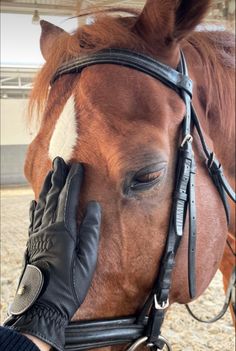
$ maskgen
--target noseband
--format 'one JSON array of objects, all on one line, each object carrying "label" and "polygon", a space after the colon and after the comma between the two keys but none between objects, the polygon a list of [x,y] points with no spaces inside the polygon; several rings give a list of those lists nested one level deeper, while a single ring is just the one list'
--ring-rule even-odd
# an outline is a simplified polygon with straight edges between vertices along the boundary
[{"label": "noseband", "polygon": [[143,307],[136,316],[104,320],[93,320],[71,323],[66,330],[66,343],[65,350],[77,351],[122,344],[133,342],[132,346],[127,350],[133,351],[142,344],[160,351],[165,345],[169,351],[171,348],[167,340],[161,336],[161,327],[163,323],[165,311],[168,307],[172,273],[175,263],[175,259],[184,231],[187,209],[189,213],[188,281],[189,285],[189,293],[191,300],[195,295],[195,265],[196,231],[195,179],[195,162],[192,147],[192,129],[196,128],[206,159],[206,164],[210,175],[219,193],[225,209],[227,222],[229,223],[229,207],[227,201],[227,195],[236,203],[235,194],[224,176],[222,166],[206,145],[201,127],[197,116],[192,104],[192,82],[188,76],[187,67],[183,53],[180,54],[180,61],[177,71],[148,56],[123,49],[107,49],[97,53],[75,59],[61,66],[52,78],[51,85],[64,74],[81,73],[83,69],[94,65],[105,64],[113,64],[134,69],[144,73],[158,80],[175,91],[184,101],[186,108],[186,113],[182,125],[182,131],[181,142],[179,147],[172,207],[167,238],[157,278],[152,290]]}]

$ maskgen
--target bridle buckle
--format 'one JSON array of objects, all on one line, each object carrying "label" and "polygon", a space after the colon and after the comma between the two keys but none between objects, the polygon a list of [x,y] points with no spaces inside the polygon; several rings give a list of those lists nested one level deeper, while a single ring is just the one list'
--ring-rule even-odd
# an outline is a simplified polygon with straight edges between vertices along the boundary
[{"label": "bridle buckle", "polygon": [[193,136],[190,134],[186,134],[186,135],[183,140],[181,144],[181,148],[182,147],[184,146],[186,142],[188,142],[192,143],[193,139]]},{"label": "bridle buckle", "polygon": [[168,300],[162,302],[161,304],[159,303],[158,302],[156,294],[154,296],[154,303],[155,309],[160,310],[164,310],[169,307],[169,299],[166,299]]}]

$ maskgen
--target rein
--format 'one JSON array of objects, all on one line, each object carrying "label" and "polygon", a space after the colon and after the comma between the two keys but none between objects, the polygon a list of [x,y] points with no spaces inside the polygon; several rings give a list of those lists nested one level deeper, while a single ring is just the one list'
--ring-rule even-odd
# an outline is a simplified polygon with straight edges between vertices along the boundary
[{"label": "rein", "polygon": [[66,341],[65,350],[79,351],[121,344],[133,343],[127,351],[133,351],[142,344],[161,351],[165,345],[171,351],[169,343],[161,334],[161,328],[166,310],[169,305],[169,297],[172,273],[175,263],[175,257],[184,232],[187,210],[189,210],[189,236],[188,259],[188,271],[189,293],[191,300],[195,295],[195,261],[196,239],[196,216],[195,193],[195,172],[196,168],[192,146],[193,138],[191,132],[195,128],[201,142],[206,158],[206,164],[210,175],[219,193],[225,209],[227,222],[229,224],[229,207],[227,201],[227,195],[236,203],[236,196],[223,174],[223,168],[212,151],[207,147],[197,115],[192,105],[192,82],[188,75],[187,67],[183,53],[181,52],[178,71],[148,56],[124,49],[107,49],[97,53],[74,59],[60,67],[51,80],[51,85],[64,74],[81,73],[84,68],[100,64],[113,64],[128,67],[144,73],[158,80],[176,92],[184,101],[186,108],[186,114],[182,124],[182,140],[179,146],[175,185],[173,193],[173,201],[167,238],[157,278],[152,290],[142,308],[136,316],[130,316],[123,318],[81,321],[71,323],[66,330]]}]

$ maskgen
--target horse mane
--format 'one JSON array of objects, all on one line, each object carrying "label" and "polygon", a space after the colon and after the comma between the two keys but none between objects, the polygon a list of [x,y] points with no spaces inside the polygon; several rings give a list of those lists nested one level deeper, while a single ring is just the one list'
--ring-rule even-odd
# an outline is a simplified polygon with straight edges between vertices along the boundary
[{"label": "horse mane", "polygon": [[[222,112],[225,110],[224,106],[227,106],[228,111],[234,111],[235,95],[235,90],[226,89],[226,82],[229,83],[235,76],[235,35],[228,31],[200,31],[198,32],[194,32],[187,38],[187,43],[194,47],[200,59],[199,63],[202,68],[202,77],[203,85],[205,82],[205,95],[203,103],[207,118],[210,122],[214,123],[214,117],[218,116],[220,124],[225,133],[229,136],[234,132],[234,118],[229,118]],[[196,65],[197,58],[193,55],[192,57],[188,57],[188,61],[189,65]],[[202,95],[198,97],[202,100]],[[226,119],[227,117],[227,123],[225,123]]]},{"label": "horse mane", "polygon": [[[36,110],[39,123],[42,119],[41,114],[45,107],[50,89],[50,81],[55,72],[61,65],[78,56],[96,52],[110,47],[125,48],[154,55],[152,48],[137,34],[131,30],[138,16],[138,11],[134,10],[127,10],[127,13],[132,14],[132,17],[112,16],[106,13],[97,13],[92,24],[80,27],[71,35],[65,32],[61,33],[52,48],[51,55],[40,71],[35,80],[29,103],[29,123],[33,120],[33,111]],[[231,69],[234,68],[235,62],[233,53],[235,44],[233,33],[223,32],[216,32],[200,31],[191,33],[186,40],[183,41],[183,46],[190,44],[196,49],[202,62],[201,64],[205,71],[205,78],[208,83],[207,104],[208,111],[222,111],[224,104],[233,105],[233,98],[224,87],[224,82],[228,79],[232,79]],[[217,82],[218,89],[215,89],[214,81]],[[121,12],[126,12],[123,8]],[[114,9],[115,13],[119,10]]]}]

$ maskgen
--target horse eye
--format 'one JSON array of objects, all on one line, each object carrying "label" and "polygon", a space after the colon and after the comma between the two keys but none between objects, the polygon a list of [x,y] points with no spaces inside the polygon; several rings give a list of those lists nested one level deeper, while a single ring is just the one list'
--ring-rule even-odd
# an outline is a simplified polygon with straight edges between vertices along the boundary
[{"label": "horse eye", "polygon": [[158,183],[161,179],[164,172],[164,168],[162,169],[157,171],[139,174],[134,175],[131,182],[130,187],[131,190],[134,191],[143,191],[148,190]]},{"label": "horse eye", "polygon": [[140,183],[146,183],[151,182],[155,180],[161,175],[162,171],[157,171],[159,172],[154,172],[138,176],[135,177],[135,180]]}]

